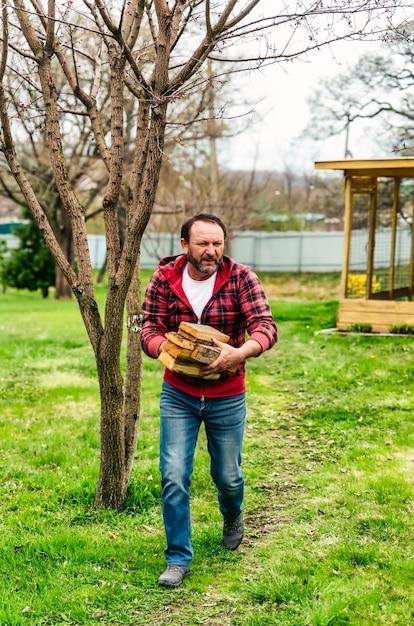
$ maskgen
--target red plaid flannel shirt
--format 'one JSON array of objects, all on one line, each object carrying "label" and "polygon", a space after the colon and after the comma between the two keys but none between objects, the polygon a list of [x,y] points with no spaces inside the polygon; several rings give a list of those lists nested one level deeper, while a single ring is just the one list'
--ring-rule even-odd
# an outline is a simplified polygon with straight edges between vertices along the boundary
[{"label": "red plaid flannel shirt", "polygon": [[[141,335],[141,340],[144,352],[152,358],[157,358],[160,345],[165,339],[165,332],[177,331],[181,321],[208,324],[230,336],[229,344],[238,347],[244,343],[247,335],[259,343],[263,351],[272,347],[277,341],[277,329],[261,284],[255,273],[245,265],[240,264],[225,256],[217,274],[212,297],[204,308],[201,319],[198,320],[182,288],[182,276],[187,260],[185,254],[172,257],[167,257],[161,260],[147,287],[143,305],[143,325]],[[204,380],[177,374],[165,369],[164,379],[176,387],[192,395],[211,397],[223,397],[245,392],[245,364],[241,363],[235,373],[224,372],[219,380]]]}]

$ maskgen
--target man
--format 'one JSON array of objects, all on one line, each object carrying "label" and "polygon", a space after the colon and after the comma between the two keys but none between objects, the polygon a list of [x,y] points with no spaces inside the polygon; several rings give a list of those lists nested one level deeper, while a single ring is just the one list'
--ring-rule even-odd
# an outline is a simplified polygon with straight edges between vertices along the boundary
[{"label": "man", "polygon": [[240,466],[246,406],[245,397],[245,361],[272,347],[277,342],[277,329],[261,284],[252,270],[224,255],[226,228],[217,216],[202,213],[185,221],[181,231],[181,243],[183,254],[162,259],[147,288],[143,306],[144,317],[141,337],[144,353],[156,359],[163,347],[166,332],[177,332],[180,322],[197,322],[211,326],[231,336],[228,344],[214,340],[221,351],[217,359],[202,370],[205,376],[220,372],[220,378],[216,380],[192,377],[165,370],[160,399],[160,462],[162,493],[162,506],[167,545],[165,552],[167,568],[158,579],[158,585],[165,587],[178,587],[189,573],[193,552],[191,541],[190,502],[189,493],[195,448],[200,426],[204,420],[210,458],[210,473],[217,488],[219,507],[223,517],[223,543],[228,550],[238,549],[243,537],[242,505],[244,490],[244,477]]}]

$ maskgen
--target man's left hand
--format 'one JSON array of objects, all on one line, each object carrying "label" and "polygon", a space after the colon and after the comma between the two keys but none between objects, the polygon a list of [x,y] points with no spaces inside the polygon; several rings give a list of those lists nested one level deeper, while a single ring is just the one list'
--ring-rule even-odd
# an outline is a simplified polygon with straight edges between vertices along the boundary
[{"label": "man's left hand", "polygon": [[237,348],[226,343],[213,339],[215,345],[220,348],[221,352],[217,359],[210,364],[203,367],[202,371],[202,375],[209,375],[222,372],[230,369],[235,370],[239,364],[243,362],[249,357],[258,356],[261,352],[261,346],[256,340],[249,339],[241,346]]}]

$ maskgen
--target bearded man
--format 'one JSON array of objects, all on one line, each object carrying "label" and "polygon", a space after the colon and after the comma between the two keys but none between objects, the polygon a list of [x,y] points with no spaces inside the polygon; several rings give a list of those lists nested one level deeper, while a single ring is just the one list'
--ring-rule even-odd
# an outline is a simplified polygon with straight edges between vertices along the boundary
[{"label": "bearded man", "polygon": [[160,399],[160,463],[162,494],[162,507],[167,546],[165,552],[167,567],[158,578],[158,585],[165,587],[178,587],[189,573],[193,555],[190,514],[190,487],[196,443],[200,426],[204,422],[210,458],[210,473],[217,490],[219,508],[223,517],[222,541],[227,549],[234,550],[239,547],[244,535],[242,510],[244,493],[244,478],[241,466],[246,404],[245,364],[247,359],[258,356],[277,342],[277,329],[261,283],[253,270],[223,254],[227,228],[216,215],[202,214],[192,217],[183,224],[181,231],[182,254],[162,259],[147,288],[143,305],[143,324],[141,338],[144,353],[157,359],[165,341],[165,333],[177,331],[182,321],[209,325],[230,336],[229,343],[213,340],[221,350],[216,360],[203,368],[203,376],[221,374],[218,379],[194,377],[165,370]]}]

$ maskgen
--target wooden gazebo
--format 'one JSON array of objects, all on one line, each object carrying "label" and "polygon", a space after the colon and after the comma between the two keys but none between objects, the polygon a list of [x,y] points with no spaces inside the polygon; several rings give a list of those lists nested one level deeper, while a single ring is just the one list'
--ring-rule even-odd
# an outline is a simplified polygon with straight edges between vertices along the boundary
[{"label": "wooden gazebo", "polygon": [[340,303],[337,315],[337,326],[338,330],[365,329],[374,332],[403,332],[414,328],[414,304],[413,300],[414,272],[413,204],[414,200],[414,158],[323,161],[314,163],[317,170],[344,170],[345,183],[344,247]]}]

